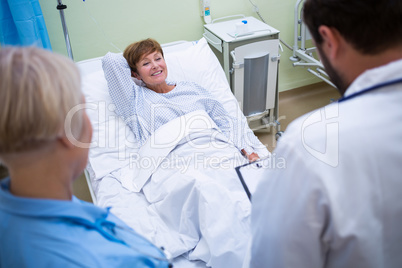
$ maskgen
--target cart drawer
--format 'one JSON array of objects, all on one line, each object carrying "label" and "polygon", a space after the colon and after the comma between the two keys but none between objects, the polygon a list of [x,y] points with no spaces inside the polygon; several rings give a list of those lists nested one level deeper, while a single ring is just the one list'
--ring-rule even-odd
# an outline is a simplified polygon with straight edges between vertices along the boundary
[{"label": "cart drawer", "polygon": [[205,39],[206,39],[208,43],[214,47],[220,52],[222,53],[222,40],[217,37],[213,34],[207,30],[204,29],[204,33],[203,35]]}]

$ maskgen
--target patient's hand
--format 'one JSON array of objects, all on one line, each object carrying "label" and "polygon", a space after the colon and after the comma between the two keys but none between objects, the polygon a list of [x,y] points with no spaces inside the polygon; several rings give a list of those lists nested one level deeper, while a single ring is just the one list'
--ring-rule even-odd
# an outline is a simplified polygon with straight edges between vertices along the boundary
[{"label": "patient's hand", "polygon": [[245,157],[250,161],[248,162],[253,162],[259,160],[260,158],[257,153],[254,153],[254,152],[250,154],[248,154],[243,148],[241,151]]},{"label": "patient's hand", "polygon": [[247,155],[248,160],[251,162],[253,162],[259,160],[260,158],[257,153],[253,153],[255,152],[251,153],[250,155]]}]

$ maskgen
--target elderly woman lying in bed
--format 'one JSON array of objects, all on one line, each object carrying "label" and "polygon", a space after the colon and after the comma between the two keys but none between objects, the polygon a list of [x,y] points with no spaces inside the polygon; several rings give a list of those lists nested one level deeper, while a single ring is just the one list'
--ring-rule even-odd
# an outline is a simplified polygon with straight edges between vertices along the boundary
[{"label": "elderly woman lying in bed", "polygon": [[[161,46],[155,40],[148,39],[129,45],[122,55],[109,53],[101,60],[111,97],[116,106],[116,111],[132,130],[139,145],[145,147],[154,136],[162,131],[162,137],[174,131],[165,127],[173,124],[176,131],[186,133],[159,163],[159,167],[141,181],[138,171],[132,178],[134,185],[127,186],[134,192],[144,194],[146,199],[151,205],[147,208],[154,225],[148,237],[155,243],[162,245],[175,257],[184,254],[188,260],[202,260],[207,266],[218,267],[241,267],[248,243],[250,204],[233,167],[270,154],[249,128],[243,115],[236,117],[228,113],[219,101],[214,99],[208,90],[193,82],[167,82],[167,68]],[[200,115],[200,111],[210,128],[197,131],[179,130],[187,128],[181,123],[174,125],[180,119],[193,114]]]},{"label": "elderly woman lying in bed", "polygon": [[[163,52],[159,43],[152,39],[147,39],[130,45],[125,50],[122,57],[116,54],[108,53],[103,60],[103,66],[108,84],[111,97],[116,105],[117,111],[124,119],[142,145],[152,132],[167,122],[180,116],[196,110],[205,110],[223,133],[251,161],[260,158],[254,151],[254,147],[261,147],[261,143],[251,131],[244,133],[239,127],[247,127],[235,118],[230,116],[219,102],[213,99],[207,90],[194,83],[188,82],[166,82],[167,74],[167,67],[163,56]],[[129,78],[128,74],[137,79],[142,81],[143,85],[139,86]]]}]

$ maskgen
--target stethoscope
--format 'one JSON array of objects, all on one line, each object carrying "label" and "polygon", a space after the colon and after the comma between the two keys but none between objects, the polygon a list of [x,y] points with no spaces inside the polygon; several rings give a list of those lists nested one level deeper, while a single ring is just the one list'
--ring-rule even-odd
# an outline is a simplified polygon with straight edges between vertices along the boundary
[{"label": "stethoscope", "polygon": [[[131,229],[127,227],[118,225],[116,223],[109,221],[105,219],[97,219],[95,223],[84,219],[72,217],[67,217],[63,219],[72,223],[86,227],[86,228],[95,230],[103,236],[110,241],[118,243],[126,246],[136,251],[142,255],[149,257],[162,262],[166,262],[168,265],[168,267],[172,267],[171,260],[163,248],[159,248],[154,246],[151,242]],[[147,253],[142,251],[138,248],[133,247],[122,239],[118,238],[116,232],[119,229],[129,233],[133,235],[137,238],[143,241],[147,244],[155,248],[156,251],[158,251],[159,255]]]},{"label": "stethoscope", "polygon": [[392,80],[382,83],[378,84],[362,90],[358,92],[352,94],[341,98],[338,101],[338,103],[345,102],[343,101],[349,100],[356,97],[366,93],[369,92],[387,87],[388,86],[400,83],[402,83],[402,78],[398,78],[400,79]]}]

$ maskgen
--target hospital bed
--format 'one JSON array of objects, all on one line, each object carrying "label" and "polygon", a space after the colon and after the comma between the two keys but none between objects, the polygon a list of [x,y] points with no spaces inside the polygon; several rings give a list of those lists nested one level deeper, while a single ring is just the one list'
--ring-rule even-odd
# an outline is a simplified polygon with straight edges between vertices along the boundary
[{"label": "hospital bed", "polygon": [[[86,110],[93,126],[93,138],[89,154],[89,160],[85,173],[94,203],[102,207],[111,207],[112,212],[122,219],[131,227],[172,256],[175,267],[240,267],[250,237],[249,228],[251,205],[234,168],[248,162],[237,149],[227,144],[211,122],[201,111],[195,112],[171,121],[156,130],[143,146],[139,148],[131,130],[115,112],[115,107],[110,98],[101,64],[101,57],[82,61],[77,63],[82,74],[82,87],[86,100]],[[178,42],[164,45],[163,48],[168,68],[168,81],[193,81],[208,89],[215,99],[219,100],[231,115],[240,118],[244,116],[240,110],[238,102],[232,93],[221,65],[203,37],[197,42]],[[262,157],[270,155],[265,146],[256,151]],[[217,137],[212,143],[210,137]]]},{"label": "hospital bed", "polygon": [[295,67],[307,67],[307,71],[317,77],[334,87],[335,86],[330,80],[321,62],[317,57],[316,52],[316,47],[306,45],[312,39],[307,27],[303,22],[302,17],[303,4],[304,0],[297,0],[294,11],[294,35],[293,54],[289,59],[294,62],[293,65]]}]

